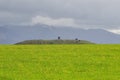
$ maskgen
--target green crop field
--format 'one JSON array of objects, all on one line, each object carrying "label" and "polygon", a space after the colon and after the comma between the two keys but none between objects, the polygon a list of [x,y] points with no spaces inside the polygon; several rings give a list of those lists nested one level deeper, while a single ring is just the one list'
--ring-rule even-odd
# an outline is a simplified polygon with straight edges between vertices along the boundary
[{"label": "green crop field", "polygon": [[0,80],[120,80],[120,45],[1,45],[0,48]]}]

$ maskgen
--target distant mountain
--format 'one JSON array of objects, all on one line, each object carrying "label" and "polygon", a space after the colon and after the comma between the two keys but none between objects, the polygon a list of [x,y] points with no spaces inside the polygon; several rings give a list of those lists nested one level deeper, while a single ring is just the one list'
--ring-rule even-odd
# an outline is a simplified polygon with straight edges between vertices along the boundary
[{"label": "distant mountain", "polygon": [[112,43],[120,43],[120,35],[109,32],[105,30],[99,29],[89,29],[87,30],[78,28],[64,27],[59,27],[61,26],[56,27],[44,25],[35,25],[33,26],[1,26],[0,29],[0,44],[12,44],[26,40],[43,39],[45,40],[50,39],[48,40],[53,39],[57,39],[58,35],[59,36],[63,39],[72,39],[72,40],[76,38],[80,39],[81,40],[85,40],[90,41],[96,43],[107,43],[105,44]]}]

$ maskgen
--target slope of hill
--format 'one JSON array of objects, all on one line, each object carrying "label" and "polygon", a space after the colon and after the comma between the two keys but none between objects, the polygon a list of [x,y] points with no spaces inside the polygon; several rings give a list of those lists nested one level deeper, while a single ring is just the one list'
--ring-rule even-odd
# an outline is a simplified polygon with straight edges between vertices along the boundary
[{"label": "slope of hill", "polygon": [[120,35],[109,32],[105,30],[99,29],[89,29],[87,30],[79,28],[63,27],[56,27],[44,25],[35,25],[33,26],[1,26],[0,29],[0,44],[13,44],[21,41],[28,40],[41,40],[39,39],[50,40],[57,39],[58,35],[59,36],[63,39],[67,39],[74,40],[76,38],[80,39],[81,40],[85,40],[90,41],[96,43],[120,43]]},{"label": "slope of hill", "polygon": [[93,43],[88,41],[82,40],[28,40],[24,41],[16,43],[17,44],[93,44]]}]

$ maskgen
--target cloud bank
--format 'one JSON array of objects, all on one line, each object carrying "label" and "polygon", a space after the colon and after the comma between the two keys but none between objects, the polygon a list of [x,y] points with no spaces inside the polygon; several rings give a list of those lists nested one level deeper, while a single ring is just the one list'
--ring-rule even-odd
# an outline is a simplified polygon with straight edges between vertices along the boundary
[{"label": "cloud bank", "polygon": [[0,0],[0,25],[13,24],[18,24],[27,23],[36,24],[38,23],[52,25],[58,26],[56,25],[67,26],[76,26],[82,28],[97,28],[111,30],[119,29],[120,27],[120,6],[120,0]]}]

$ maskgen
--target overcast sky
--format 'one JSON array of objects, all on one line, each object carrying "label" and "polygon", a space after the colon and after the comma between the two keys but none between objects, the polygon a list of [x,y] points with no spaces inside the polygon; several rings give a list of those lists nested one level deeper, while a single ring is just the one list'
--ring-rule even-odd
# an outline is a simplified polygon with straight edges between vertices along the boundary
[{"label": "overcast sky", "polygon": [[0,25],[13,24],[33,24],[31,25],[38,24],[44,24],[58,26],[68,26],[84,28],[99,28],[104,29],[111,30],[114,32],[120,33],[120,0],[0,0]]}]

